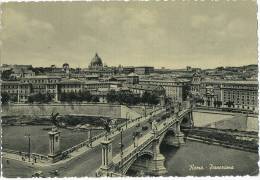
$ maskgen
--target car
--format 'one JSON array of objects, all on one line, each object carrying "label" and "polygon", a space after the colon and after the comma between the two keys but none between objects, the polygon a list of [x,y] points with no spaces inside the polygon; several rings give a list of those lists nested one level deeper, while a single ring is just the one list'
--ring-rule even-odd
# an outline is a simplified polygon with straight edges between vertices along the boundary
[{"label": "car", "polygon": [[140,136],[140,132],[139,131],[135,131],[134,133],[133,131],[133,137],[139,137]]},{"label": "car", "polygon": [[142,130],[145,131],[149,128],[146,126],[142,126]]}]

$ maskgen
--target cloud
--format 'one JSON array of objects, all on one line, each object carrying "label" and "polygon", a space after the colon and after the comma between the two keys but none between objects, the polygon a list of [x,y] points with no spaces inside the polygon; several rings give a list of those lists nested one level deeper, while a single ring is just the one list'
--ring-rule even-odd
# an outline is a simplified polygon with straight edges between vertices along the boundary
[{"label": "cloud", "polygon": [[150,65],[170,67],[183,67],[187,65],[198,66],[216,66],[215,62],[239,64],[256,62],[257,53],[256,16],[256,4],[248,1],[242,3],[238,2],[232,3],[194,2],[175,2],[147,3],[135,2],[127,3],[109,2],[105,3],[97,2],[85,3],[54,2],[34,3],[6,3],[3,7],[3,24],[4,28],[1,37],[3,44],[3,61],[10,63],[31,63],[37,66],[46,66],[54,63],[60,65],[66,61],[72,66],[79,66],[86,67],[95,53],[98,52],[104,61],[109,65]]},{"label": "cloud", "polygon": [[207,25],[209,23],[210,19],[208,16],[204,15],[205,16],[201,15],[195,15],[191,17],[191,27],[196,29],[199,28],[205,28],[204,25]]},{"label": "cloud", "polygon": [[23,37],[23,39],[28,39],[28,40],[36,38],[40,38],[41,39],[42,37],[46,38],[46,35],[50,36],[54,33],[54,29],[52,25],[50,23],[37,20],[32,17],[29,18],[22,14],[10,9],[4,12],[3,19],[2,39],[5,40],[12,38],[13,39]]}]

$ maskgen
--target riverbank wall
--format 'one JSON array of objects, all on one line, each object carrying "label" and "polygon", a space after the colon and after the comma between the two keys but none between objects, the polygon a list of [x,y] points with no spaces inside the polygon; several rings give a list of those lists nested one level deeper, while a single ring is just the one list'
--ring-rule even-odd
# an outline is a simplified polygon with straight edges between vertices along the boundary
[{"label": "riverbank wall", "polygon": [[185,138],[188,140],[204,143],[210,145],[215,145],[224,147],[233,149],[240,150],[248,152],[258,153],[258,149],[254,148],[251,148],[243,146],[240,144],[232,144],[228,142],[222,141],[217,140],[203,137],[194,135],[190,135]]},{"label": "riverbank wall", "polygon": [[108,117],[115,118],[123,118],[134,119],[141,116],[140,114],[130,108],[123,105],[103,104],[78,104],[73,103],[69,104],[21,104],[3,105],[2,108],[2,117],[9,116],[23,116],[42,117],[49,116],[53,113],[58,113],[61,115],[69,115],[73,114],[77,115],[98,116]]}]

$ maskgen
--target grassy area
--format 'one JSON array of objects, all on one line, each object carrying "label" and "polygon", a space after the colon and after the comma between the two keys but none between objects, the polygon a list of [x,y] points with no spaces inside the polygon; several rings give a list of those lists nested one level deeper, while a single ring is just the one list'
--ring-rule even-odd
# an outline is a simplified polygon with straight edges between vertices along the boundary
[{"label": "grassy area", "polygon": [[[36,153],[45,154],[47,155],[49,151],[48,132],[48,130],[44,130],[44,128],[49,128],[52,126],[3,126],[2,129],[3,132],[2,137],[2,144],[3,148],[11,149],[14,150],[27,152],[28,150],[28,138],[24,135],[30,133],[31,137],[31,152]],[[61,150],[65,150],[83,141],[87,140],[88,136],[88,135],[87,131],[83,132],[84,131],[74,131],[66,129],[60,129],[61,133]],[[93,136],[102,132],[97,130],[93,130]]]}]

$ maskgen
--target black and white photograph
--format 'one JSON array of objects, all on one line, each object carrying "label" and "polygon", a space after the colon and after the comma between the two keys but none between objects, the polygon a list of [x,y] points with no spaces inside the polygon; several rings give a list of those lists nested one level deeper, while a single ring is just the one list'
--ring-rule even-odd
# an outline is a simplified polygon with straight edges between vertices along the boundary
[{"label": "black and white photograph", "polygon": [[258,23],[257,16],[258,2],[253,0],[215,0],[168,1],[76,1],[6,2],[1,3],[0,23],[1,99],[1,178],[19,178],[111,177],[164,177],[247,176],[256,177],[259,173],[258,160],[259,134],[258,75]]}]

